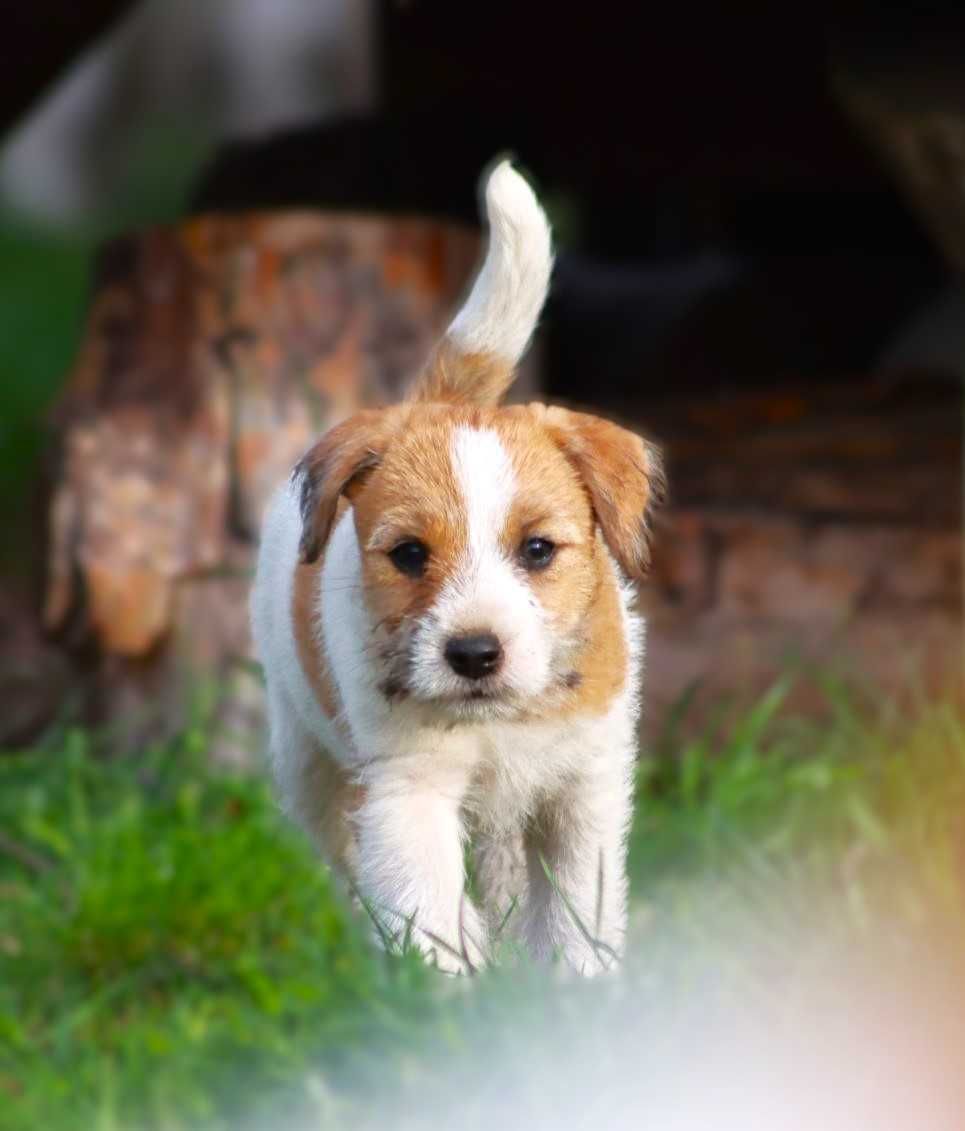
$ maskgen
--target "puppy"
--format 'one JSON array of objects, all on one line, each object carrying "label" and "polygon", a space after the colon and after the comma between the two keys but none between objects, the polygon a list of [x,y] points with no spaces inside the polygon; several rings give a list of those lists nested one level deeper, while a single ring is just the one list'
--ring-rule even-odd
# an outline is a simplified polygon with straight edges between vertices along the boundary
[{"label": "puppy", "polygon": [[[552,262],[549,224],[528,184],[504,161],[486,181],[489,248],[469,296],[405,403],[360,412],[329,430],[303,458],[270,506],[264,525],[252,603],[254,637],[267,682],[271,761],[283,801],[392,934],[408,938],[441,969],[464,972],[484,963],[493,934],[505,924],[539,959],[559,955],[584,974],[608,967],[621,952],[626,922],[625,845],[631,813],[643,625],[633,608],[633,584],[647,564],[647,515],[661,474],[656,449],[637,436],[597,417],[539,404],[499,407],[545,302]],[[473,842],[478,904],[467,896],[464,846]]]}]

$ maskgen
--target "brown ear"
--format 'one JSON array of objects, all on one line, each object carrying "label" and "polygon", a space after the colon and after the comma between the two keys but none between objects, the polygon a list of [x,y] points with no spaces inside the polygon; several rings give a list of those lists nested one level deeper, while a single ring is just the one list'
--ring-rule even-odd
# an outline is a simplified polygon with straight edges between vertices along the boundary
[{"label": "brown ear", "polygon": [[665,485],[659,450],[656,446],[622,427],[592,415],[551,407],[546,410],[545,423],[577,470],[589,493],[595,514],[607,545],[627,575],[636,578],[643,576],[649,564],[649,520],[651,507],[662,497]]},{"label": "brown ear", "polygon": [[340,496],[348,496],[360,486],[366,474],[379,465],[391,433],[390,410],[363,410],[329,430],[301,459],[294,470],[294,477],[301,484],[300,505],[302,520],[302,530],[299,550],[302,562],[311,563],[317,559],[329,535]]}]

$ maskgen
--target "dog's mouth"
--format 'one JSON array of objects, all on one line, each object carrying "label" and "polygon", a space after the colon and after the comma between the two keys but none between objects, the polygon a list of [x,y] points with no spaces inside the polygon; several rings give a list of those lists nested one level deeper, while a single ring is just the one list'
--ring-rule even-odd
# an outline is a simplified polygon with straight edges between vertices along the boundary
[{"label": "dog's mouth", "polygon": [[436,701],[445,704],[472,704],[506,702],[514,697],[506,688],[495,685],[483,686],[474,685],[463,688],[457,688],[436,697]]},{"label": "dog's mouth", "polygon": [[495,681],[487,681],[483,684],[476,684],[447,689],[441,693],[427,694],[417,686],[412,686],[411,682],[402,675],[391,674],[380,683],[379,688],[385,698],[391,702],[400,702],[409,699],[456,710],[491,705],[509,704],[517,698],[511,690]]},{"label": "dog's mouth", "polygon": [[454,687],[441,694],[426,697],[421,700],[428,705],[434,705],[443,712],[458,717],[474,717],[487,716],[493,713],[502,714],[513,711],[519,702],[519,695],[509,688],[497,681],[485,681],[480,683],[461,687]]},{"label": "dog's mouth", "polygon": [[481,678],[471,679],[463,677],[455,679],[448,692],[444,697],[460,702],[501,701],[517,698],[518,694],[512,683],[503,677],[502,673],[497,672]]},{"label": "dog's mouth", "polygon": [[447,718],[454,724],[463,723],[476,723],[499,719],[511,719],[519,713],[521,706],[518,696],[475,688],[458,695],[452,695],[434,700],[437,709],[443,718]]},{"label": "dog's mouth", "polygon": [[469,708],[501,705],[508,705],[513,701],[514,697],[505,691],[475,687],[448,698],[449,702]]}]

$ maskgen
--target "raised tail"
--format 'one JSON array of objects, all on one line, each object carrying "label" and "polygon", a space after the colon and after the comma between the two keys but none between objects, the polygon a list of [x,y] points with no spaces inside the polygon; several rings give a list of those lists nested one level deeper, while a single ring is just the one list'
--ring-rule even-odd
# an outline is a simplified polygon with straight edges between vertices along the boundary
[{"label": "raised tail", "polygon": [[504,159],[488,175],[485,191],[489,238],[486,256],[466,301],[453,320],[425,370],[412,389],[409,400],[486,405],[498,403],[513,381],[516,364],[524,353],[535,328],[546,296],[552,264],[551,235],[548,221],[528,182]]}]

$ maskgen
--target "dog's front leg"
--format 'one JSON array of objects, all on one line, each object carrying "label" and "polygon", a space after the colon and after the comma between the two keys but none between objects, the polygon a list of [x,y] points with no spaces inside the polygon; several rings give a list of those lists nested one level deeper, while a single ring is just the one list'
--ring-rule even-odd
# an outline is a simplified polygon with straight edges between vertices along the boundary
[{"label": "dog's front leg", "polygon": [[525,916],[525,934],[534,957],[546,959],[559,954],[573,969],[588,975],[615,967],[622,953],[627,919],[626,840],[632,812],[632,758],[618,760],[601,754],[582,776],[552,798],[542,808],[528,838],[528,865],[530,896]]},{"label": "dog's front leg", "polygon": [[523,829],[519,827],[508,830],[478,833],[475,837],[475,877],[482,903],[493,934],[493,941],[502,936],[510,938],[518,936],[518,926],[525,906],[528,881],[526,851]]},{"label": "dog's front leg", "polygon": [[391,772],[368,784],[365,801],[357,814],[358,848],[357,884],[380,928],[399,941],[408,937],[429,960],[448,973],[465,973],[482,965],[485,947],[482,920],[467,895],[463,848],[464,834],[460,814],[460,798],[415,777]]}]

